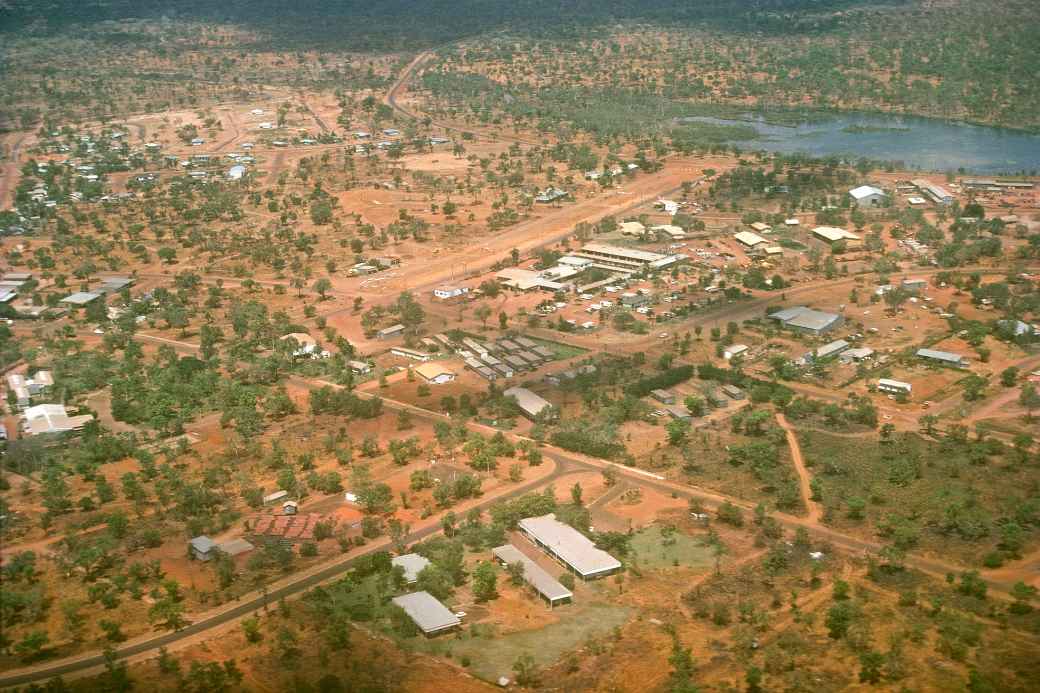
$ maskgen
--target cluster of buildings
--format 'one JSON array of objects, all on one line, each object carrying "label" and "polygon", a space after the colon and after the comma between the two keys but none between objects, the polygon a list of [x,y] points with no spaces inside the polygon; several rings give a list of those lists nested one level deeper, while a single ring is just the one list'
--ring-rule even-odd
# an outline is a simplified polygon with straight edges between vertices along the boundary
[{"label": "cluster of buildings", "polygon": [[524,336],[503,337],[492,343],[486,343],[472,337],[464,337],[458,342],[453,341],[447,334],[441,333],[431,338],[445,348],[458,354],[464,361],[466,367],[487,380],[493,381],[500,377],[511,378],[517,374],[533,370],[555,359],[555,353],[550,349]]},{"label": "cluster of buildings", "polygon": [[[81,429],[94,419],[91,414],[71,415],[63,404],[53,403],[42,403],[34,405],[32,400],[49,395],[55,382],[51,371],[39,370],[30,375],[11,373],[6,376],[9,400],[20,412],[19,426],[23,434],[33,436],[40,435],[70,433]],[[6,438],[8,432],[0,426],[0,438]]]},{"label": "cluster of buildings", "polygon": [[501,270],[496,276],[497,280],[505,286],[519,291],[540,290],[569,292],[576,290],[576,285],[572,280],[587,270],[594,268],[610,272],[617,276],[628,277],[644,271],[658,271],[687,259],[686,255],[678,254],[667,255],[638,249],[628,248],[601,243],[588,243],[580,249],[560,258],[554,267],[541,270],[532,270],[513,267]]},{"label": "cluster of buildings", "polygon": [[[596,547],[595,543],[574,528],[557,520],[553,513],[544,516],[524,518],[519,523],[519,531],[524,537],[567,570],[583,580],[598,579],[618,572],[622,567],[621,562],[606,552]],[[550,608],[573,601],[573,592],[513,544],[504,544],[491,550],[495,561],[504,566],[521,565],[524,582],[547,603]],[[454,612],[427,591],[417,591],[394,597],[391,601],[403,610],[425,636],[430,637],[459,628],[465,613]],[[400,568],[407,585],[418,581],[419,575],[431,562],[424,557],[413,553],[392,558],[392,566]]]}]

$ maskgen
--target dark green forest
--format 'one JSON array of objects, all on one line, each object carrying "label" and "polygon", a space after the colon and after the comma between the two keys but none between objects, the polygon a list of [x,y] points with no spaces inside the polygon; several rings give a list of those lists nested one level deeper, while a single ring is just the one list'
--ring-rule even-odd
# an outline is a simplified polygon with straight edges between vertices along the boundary
[{"label": "dark green forest", "polygon": [[[429,47],[489,32],[505,31],[544,36],[587,35],[591,28],[635,21],[671,26],[684,25],[763,33],[819,32],[836,29],[848,20],[841,12],[861,6],[904,5],[906,0],[714,0],[468,0],[381,0],[373,3],[356,0],[306,0],[290,3],[268,0],[173,0],[13,0],[0,4],[0,31],[54,33],[69,27],[126,19],[159,19],[233,23],[259,31],[266,48],[313,48],[367,50],[404,50]],[[142,40],[128,35],[127,41]]]}]

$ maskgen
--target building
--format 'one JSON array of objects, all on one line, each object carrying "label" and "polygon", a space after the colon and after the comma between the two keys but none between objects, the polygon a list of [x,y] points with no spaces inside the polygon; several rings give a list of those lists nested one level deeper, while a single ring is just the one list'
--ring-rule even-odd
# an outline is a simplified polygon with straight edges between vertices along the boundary
[{"label": "building", "polygon": [[257,541],[274,542],[288,545],[298,542],[313,541],[315,529],[318,523],[328,520],[325,516],[314,513],[301,513],[297,512],[292,514],[282,514],[260,515],[255,516],[250,533]]},{"label": "building", "polygon": [[878,380],[877,387],[879,391],[897,394],[910,394],[912,390],[911,384],[901,381],[883,378]]},{"label": "building", "polygon": [[882,190],[876,187],[867,185],[863,185],[855,188],[849,191],[849,195],[853,198],[854,203],[861,208],[872,208],[882,206],[887,196]]},{"label": "building", "polygon": [[245,176],[246,172],[245,166],[241,165],[236,165],[229,168],[227,175],[228,180],[241,180]]},{"label": "building", "polygon": [[543,516],[520,519],[519,526],[522,533],[530,540],[583,579],[593,579],[610,575],[621,569],[621,563],[608,553],[597,548],[593,542],[573,528],[556,520],[554,513]]},{"label": "building", "polygon": [[265,506],[286,499],[288,495],[288,491],[284,490],[279,490],[263,497],[262,502]]},{"label": "building", "polygon": [[846,248],[854,248],[862,246],[862,240],[859,235],[840,228],[824,226],[817,226],[812,231],[814,237],[825,242],[829,245],[833,246],[840,242],[844,243]]},{"label": "building", "polygon": [[874,350],[868,347],[858,347],[845,350],[840,356],[840,359],[844,362],[859,362],[874,355]]},{"label": "building", "polygon": [[924,195],[937,204],[945,206],[950,205],[954,202],[954,197],[951,193],[941,186],[932,183],[925,179],[915,179],[910,182]]},{"label": "building", "polygon": [[734,239],[743,246],[749,249],[768,242],[766,239],[753,232],[747,231],[742,231],[734,234]]},{"label": "building", "polygon": [[216,543],[207,536],[201,535],[190,540],[189,545],[189,553],[193,559],[201,561],[209,561],[213,556],[217,547]]},{"label": "building", "polygon": [[745,398],[745,392],[740,388],[731,384],[724,384],[720,389],[724,394],[734,400],[741,400]]},{"label": "building", "polygon": [[430,636],[449,631],[461,625],[461,620],[438,600],[427,592],[421,591],[393,598],[392,602],[404,611],[426,636]]},{"label": "building", "polygon": [[725,348],[723,354],[724,360],[730,360],[747,352],[749,348],[747,345],[741,344],[736,344]]},{"label": "building", "polygon": [[651,397],[662,404],[673,404],[676,400],[675,394],[667,390],[661,389],[656,389],[651,391]]},{"label": "building", "polygon": [[451,286],[445,285],[434,289],[433,293],[435,298],[444,301],[450,301],[465,296],[469,291],[468,287],[462,286]]},{"label": "building", "polygon": [[559,281],[559,279],[577,274],[581,271],[572,266],[558,265],[550,270],[537,271],[513,267],[503,269],[496,274],[496,279],[505,286],[523,292],[535,289],[547,290],[552,292],[569,290],[572,285]]},{"label": "building", "polygon": [[690,421],[693,417],[692,412],[683,404],[669,404],[664,406],[664,409],[671,418],[682,421]]},{"label": "building", "polygon": [[372,366],[367,362],[355,360],[348,361],[348,365],[353,372],[357,374],[369,374],[372,370]]},{"label": "building", "polygon": [[493,556],[504,566],[520,563],[523,567],[523,580],[553,607],[557,604],[569,602],[573,599],[573,593],[567,589],[549,573],[511,544],[495,547],[492,551]]},{"label": "building", "polygon": [[392,566],[396,567],[400,566],[404,572],[404,579],[407,584],[414,584],[417,580],[420,572],[432,563],[426,558],[416,553],[412,553],[394,557],[391,561]]},{"label": "building", "polygon": [[823,334],[842,324],[844,319],[841,315],[814,310],[804,306],[797,306],[778,311],[769,315],[769,318],[782,323],[784,327],[813,334]]},{"label": "building", "polygon": [[101,294],[92,292],[76,292],[64,298],[60,301],[63,303],[75,306],[84,306],[102,297]]},{"label": "building", "polygon": [[848,349],[850,345],[845,339],[840,339],[817,348],[813,353],[813,360],[822,360],[834,357]]},{"label": "building", "polygon": [[552,404],[540,396],[531,391],[526,388],[520,387],[511,387],[503,392],[503,396],[515,398],[520,409],[526,417],[533,420],[540,416],[550,414],[552,410]]},{"label": "building", "polygon": [[304,333],[291,333],[280,337],[281,341],[294,341],[298,346],[293,351],[294,358],[329,358],[331,353],[320,348],[316,340],[308,334]]},{"label": "building", "polygon": [[651,299],[650,294],[639,292],[626,292],[621,295],[620,301],[622,305],[632,308],[639,307],[650,303]]},{"label": "building", "polygon": [[26,431],[31,435],[38,435],[71,432],[82,428],[88,423],[93,420],[93,416],[88,414],[75,416],[69,416],[64,405],[56,404],[42,404],[26,408],[23,413]]},{"label": "building", "polygon": [[237,538],[217,544],[217,549],[222,553],[232,557],[254,550],[256,546],[242,538]]},{"label": "building", "polygon": [[618,226],[622,235],[639,237],[643,236],[646,231],[645,225],[637,221],[626,221],[628,222],[623,222]]},{"label": "building", "polygon": [[571,253],[572,256],[592,260],[592,266],[610,271],[618,271],[630,273],[635,273],[645,269],[655,270],[663,268],[685,259],[684,255],[667,255],[636,249],[627,248],[600,243],[588,243],[578,251]]},{"label": "building", "polygon": [[901,287],[908,292],[917,293],[927,288],[928,284],[927,280],[918,278],[911,279],[904,279],[901,283]]},{"label": "building", "polygon": [[413,369],[416,374],[423,378],[426,382],[434,384],[442,384],[453,381],[457,375],[439,362],[427,362]]},{"label": "building", "polygon": [[664,224],[660,225],[652,226],[651,230],[655,232],[659,238],[663,238],[663,240],[669,240],[673,241],[678,240],[682,240],[686,238],[686,234],[685,230],[678,226],[670,224]]},{"label": "building", "polygon": [[29,406],[31,397],[41,395],[55,383],[51,371],[41,370],[29,377],[14,373],[8,374],[7,379],[8,388],[13,393],[18,407],[23,409]]},{"label": "building", "polygon": [[916,354],[918,357],[959,368],[965,368],[968,364],[966,357],[955,353],[925,348],[917,349]]},{"label": "building", "polygon": [[405,347],[394,347],[390,349],[390,354],[422,362],[428,361],[432,358],[430,354]]},{"label": "building", "polygon": [[534,197],[536,203],[547,204],[569,197],[569,192],[553,187],[549,187]]},{"label": "building", "polygon": [[400,324],[398,324],[379,330],[376,334],[377,338],[381,340],[395,337],[401,335],[405,329],[404,325]]}]

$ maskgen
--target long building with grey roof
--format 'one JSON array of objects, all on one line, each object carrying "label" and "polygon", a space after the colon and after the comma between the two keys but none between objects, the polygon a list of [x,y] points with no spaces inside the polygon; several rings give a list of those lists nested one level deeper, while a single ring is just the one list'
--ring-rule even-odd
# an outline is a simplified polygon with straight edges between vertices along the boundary
[{"label": "long building with grey roof", "polygon": [[507,544],[493,549],[492,553],[504,566],[519,563],[523,565],[523,579],[549,603],[550,607],[560,603],[564,603],[573,599],[573,593],[565,587],[555,578],[512,544]]},{"label": "long building with grey roof", "polygon": [[522,519],[519,524],[520,531],[536,545],[548,553],[572,571],[584,579],[594,579],[612,574],[621,569],[621,563],[608,553],[596,547],[594,543],[572,527],[557,520],[554,514]]},{"label": "long building with grey roof", "polygon": [[414,623],[422,630],[425,635],[433,635],[450,630],[457,627],[461,624],[461,620],[437,599],[424,590],[392,598],[392,602],[404,610]]}]

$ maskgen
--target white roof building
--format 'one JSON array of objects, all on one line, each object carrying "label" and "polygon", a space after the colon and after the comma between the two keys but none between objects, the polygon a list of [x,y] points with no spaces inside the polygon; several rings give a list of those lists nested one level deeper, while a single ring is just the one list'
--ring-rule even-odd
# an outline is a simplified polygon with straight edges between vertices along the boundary
[{"label": "white roof building", "polygon": [[427,592],[423,591],[404,595],[393,598],[392,602],[403,609],[406,613],[426,635],[431,635],[457,627],[461,624],[461,620],[438,600]]},{"label": "white roof building", "polygon": [[621,563],[616,558],[596,547],[592,541],[570,526],[558,521],[553,513],[543,516],[520,519],[519,527],[522,532],[537,545],[551,554],[584,579],[596,578],[611,574],[621,569]]},{"label": "white roof building", "polygon": [[80,429],[93,419],[92,415],[69,416],[64,406],[60,404],[44,404],[26,408],[23,414],[27,430],[31,436],[49,433],[61,433]]},{"label": "white roof building", "polygon": [[512,387],[502,392],[505,397],[514,397],[522,412],[528,417],[533,419],[552,407],[551,403],[528,389],[521,387]]},{"label": "white roof building", "polygon": [[840,228],[824,226],[818,226],[813,229],[812,233],[819,238],[831,242],[846,240],[847,241],[860,241],[860,236],[856,234]]},{"label": "white roof building", "polygon": [[643,224],[637,221],[629,221],[625,222],[622,222],[619,226],[622,235],[637,236],[642,236],[645,232],[646,228]]},{"label": "white roof building", "polygon": [[734,239],[743,245],[749,248],[752,248],[760,244],[768,242],[767,240],[755,233],[748,231],[742,231],[734,234]]},{"label": "white roof building", "polygon": [[412,553],[394,557],[391,561],[393,566],[400,566],[404,571],[404,578],[407,583],[411,584],[417,581],[419,573],[431,563],[427,558],[415,553]]},{"label": "white roof building", "polygon": [[849,191],[849,194],[859,207],[879,206],[886,196],[883,190],[873,186],[867,185],[862,185]]}]

